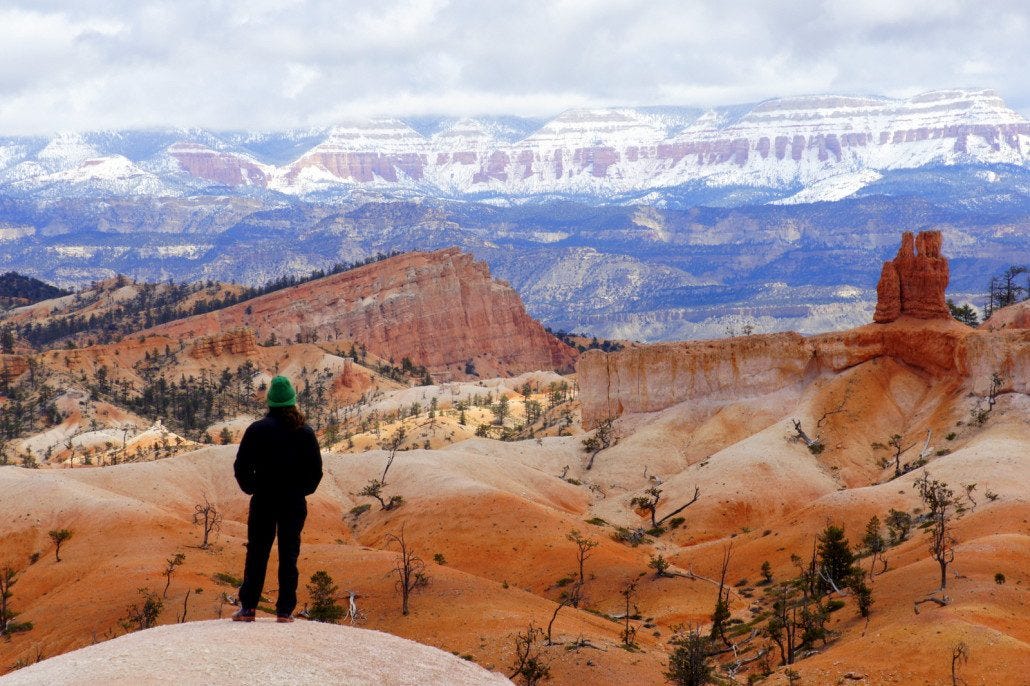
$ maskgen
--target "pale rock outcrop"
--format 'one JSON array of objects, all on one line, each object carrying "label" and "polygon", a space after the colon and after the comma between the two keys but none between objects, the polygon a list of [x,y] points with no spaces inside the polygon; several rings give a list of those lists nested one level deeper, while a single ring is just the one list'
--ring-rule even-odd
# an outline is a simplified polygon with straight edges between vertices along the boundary
[{"label": "pale rock outcrop", "polygon": [[994,312],[991,317],[982,323],[980,328],[991,331],[1006,329],[1030,329],[1030,300],[1028,300],[1005,307]]},{"label": "pale rock outcrop", "polygon": [[251,684],[317,684],[410,686],[435,684],[461,686],[497,686],[511,683],[507,678],[439,649],[378,631],[308,621],[282,626],[266,619],[243,627],[227,619],[166,625],[131,633],[51,658],[1,677],[3,684],[78,684],[82,685],[139,684],[202,684],[223,686]]}]

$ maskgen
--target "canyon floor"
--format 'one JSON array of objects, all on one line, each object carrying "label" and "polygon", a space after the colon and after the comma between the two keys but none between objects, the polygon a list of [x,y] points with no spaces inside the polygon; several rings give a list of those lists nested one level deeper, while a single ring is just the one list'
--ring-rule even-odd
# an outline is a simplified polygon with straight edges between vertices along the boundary
[{"label": "canyon floor", "polygon": [[[617,444],[599,453],[588,471],[580,434],[508,442],[474,437],[436,449],[402,450],[391,467],[388,492],[405,498],[396,510],[351,511],[370,500],[353,495],[382,471],[389,453],[383,450],[325,454],[325,478],[310,502],[300,565],[302,582],[319,570],[327,570],[342,591],[356,591],[364,627],[381,630],[467,657],[490,670],[509,671],[516,633],[531,625],[547,627],[563,582],[577,569],[576,549],[566,536],[575,529],[598,542],[585,563],[587,581],[581,608],[562,607],[553,626],[554,645],[543,647],[555,683],[659,683],[668,658],[666,642],[677,624],[707,625],[714,605],[723,552],[730,549],[731,613],[746,625],[763,590],[760,566],[769,560],[774,581],[796,576],[790,555],[806,555],[826,523],[842,524],[855,548],[869,518],[895,509],[918,511],[914,470],[895,480],[876,464],[870,443],[888,438],[900,424],[927,421],[953,428],[925,469],[953,485],[977,484],[968,511],[955,523],[957,540],[947,607],[912,605],[938,584],[922,530],[887,552],[888,570],[871,581],[875,602],[868,622],[860,618],[850,598],[828,623],[835,639],[793,666],[805,683],[836,683],[849,674],[864,683],[937,684],[950,678],[952,647],[964,641],[973,656],[960,672],[970,684],[1020,684],[1030,659],[1030,632],[1027,628],[1030,543],[1027,497],[1030,400],[1022,393],[1002,394],[983,427],[967,422],[972,400],[960,391],[942,395],[918,372],[890,360],[876,359],[829,378],[747,399],[681,403],[661,411],[626,416],[616,422]],[[0,644],[0,663],[5,669],[120,635],[119,622],[142,586],[161,592],[165,560],[181,551],[186,561],[172,576],[160,623],[175,623],[185,607],[187,621],[226,617],[233,609],[219,598],[236,590],[219,580],[242,572],[247,501],[231,477],[235,446],[207,447],[151,462],[95,468],[25,470],[11,465],[0,469],[3,558],[21,571],[11,602],[35,628]],[[662,493],[659,515],[701,493],[680,527],[633,547],[612,539],[616,527],[647,527],[646,519],[629,501],[660,480]],[[387,537],[400,532],[426,562],[431,583],[412,597],[411,615],[402,617],[393,574],[398,552]],[[791,439],[791,417],[816,415],[836,405],[847,387],[849,404],[824,433],[827,449],[818,456]],[[225,521],[211,548],[202,550],[193,511],[206,497],[224,513]],[[638,649],[626,650],[621,641],[622,588],[636,579],[631,611]],[[57,562],[46,532],[60,527],[74,531]],[[647,562],[660,553],[684,576],[656,577]],[[766,683],[786,683],[781,668]]]},{"label": "canyon floor", "polygon": [[[0,683],[79,681],[93,663],[138,650],[137,682],[181,676],[180,683],[235,683],[229,672],[213,679],[203,660],[226,658],[223,642],[239,635],[229,620],[243,567],[248,501],[236,486],[232,468],[240,433],[263,409],[263,389],[274,373],[291,375],[322,444],[325,476],[309,503],[300,561],[302,605],[313,602],[305,584],[318,571],[328,572],[345,607],[352,592],[359,616],[352,623],[453,653],[467,671],[424,653],[446,676],[423,675],[423,683],[495,683],[499,674],[526,682],[514,667],[518,636],[534,636],[532,651],[555,684],[662,684],[677,637],[692,629],[709,634],[723,588],[722,632],[707,648],[719,682],[726,684],[1025,684],[1030,667],[1030,352],[1030,302],[1012,305],[975,330],[951,319],[944,304],[949,270],[937,235],[905,236],[898,258],[885,265],[876,324],[810,337],[789,333],[653,345],[558,340],[528,316],[513,290],[456,250],[398,256],[240,301],[223,286],[142,286],[117,279],[78,294],[8,311],[0,321],[17,334],[0,361],[0,557],[0,567],[14,571],[4,607],[19,612],[0,649]],[[807,565],[830,526],[841,526],[873,599],[867,618],[859,611],[857,586],[826,583],[817,604],[801,604]],[[338,656],[301,657],[299,668],[353,670],[349,647],[367,639],[345,628],[273,625],[268,614],[276,594],[274,570],[268,577],[255,646],[282,630],[280,650],[308,637]],[[929,544],[934,525],[916,482],[927,478],[947,483],[946,590]],[[397,584],[398,536],[424,563],[428,584],[414,591],[405,616]],[[410,655],[368,667],[406,684],[423,653],[369,638],[386,655]],[[161,603],[154,628],[127,635],[148,592]],[[887,537],[887,520],[901,517],[912,524],[871,557],[868,531]],[[196,513],[206,503],[223,517],[205,548]],[[792,640],[773,629],[778,597],[790,597]],[[818,635],[802,629],[809,608],[827,612]],[[182,646],[182,665],[168,661],[168,646]],[[383,507],[367,488],[383,481]],[[51,533],[71,532],[57,549]]]}]

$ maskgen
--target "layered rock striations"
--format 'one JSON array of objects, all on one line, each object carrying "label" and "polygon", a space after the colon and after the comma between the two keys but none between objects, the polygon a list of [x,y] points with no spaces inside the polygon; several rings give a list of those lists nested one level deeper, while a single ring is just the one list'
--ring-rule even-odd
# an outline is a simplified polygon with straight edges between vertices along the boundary
[{"label": "layered rock striations", "polygon": [[190,355],[196,359],[206,359],[218,357],[224,354],[241,355],[253,354],[257,348],[257,342],[253,331],[244,327],[221,334],[201,337],[193,343]]},{"label": "layered rock striations", "polygon": [[910,231],[903,234],[901,246],[895,258],[884,263],[877,289],[878,300],[873,320],[880,323],[893,322],[904,315],[921,319],[950,319],[951,315],[946,303],[945,294],[949,279],[949,268],[947,259],[941,255],[942,239],[941,231],[926,231],[914,236]]},{"label": "layered rock striations", "polygon": [[591,428],[610,417],[627,413],[654,412],[685,401],[701,399],[719,401],[764,395],[880,357],[891,358],[928,377],[964,384],[973,394],[985,395],[995,372],[1002,378],[1002,391],[1030,393],[1030,329],[1018,325],[1024,318],[1012,316],[1004,329],[973,329],[955,321],[948,313],[944,293],[948,277],[948,262],[941,254],[940,232],[905,233],[897,258],[885,263],[875,323],[853,329],[807,337],[789,333],[742,337],[724,340],[671,343],[643,346],[612,353],[590,351],[580,356],[577,365],[584,428]]},{"label": "layered rock striations", "polygon": [[18,354],[0,354],[0,381],[6,383],[10,383],[27,371],[29,367],[26,356]]},{"label": "layered rock striations", "polygon": [[128,194],[164,198],[189,193],[204,185],[246,196],[261,188],[298,195],[358,188],[446,197],[572,195],[609,199],[667,192],[679,186],[721,189],[743,186],[765,192],[735,196],[789,203],[837,200],[878,181],[891,170],[957,165],[1026,165],[1030,158],[1030,123],[991,89],[953,89],[928,92],[901,100],[829,95],[772,99],[754,105],[719,107],[705,111],[693,107],[573,109],[548,120],[519,120],[507,117],[459,121],[448,127],[389,119],[356,121],[326,129],[270,133],[160,130],[149,133],[124,158],[126,133],[61,134],[40,150],[37,142],[15,138],[0,144],[0,183],[6,190],[43,196]]},{"label": "layered rock striations", "polygon": [[[491,278],[487,266],[456,248],[427,253],[409,253],[252,299],[235,306],[155,327],[150,333],[185,338],[209,337],[219,332],[246,326],[261,341],[272,339],[284,342],[341,341],[365,346],[369,353],[399,365],[404,358],[425,366],[436,376],[464,377],[468,363],[481,375],[506,375],[546,369],[571,369],[576,352],[552,336],[526,312],[520,297],[508,284]],[[212,354],[218,345],[206,339],[194,349]]]},{"label": "layered rock striations", "polygon": [[977,331],[956,322],[900,321],[886,326],[873,324],[847,331],[804,338],[793,332],[722,340],[657,344],[610,353],[590,350],[579,357],[577,368],[584,428],[593,428],[606,419],[628,413],[653,412],[684,402],[702,400],[736,400],[768,394],[815,378],[824,373],[835,373],[879,357],[889,357],[931,378],[952,380],[967,384],[973,393],[984,395],[994,372],[1002,377],[1002,391],[1030,393],[1030,329],[1006,329],[1002,331]]}]

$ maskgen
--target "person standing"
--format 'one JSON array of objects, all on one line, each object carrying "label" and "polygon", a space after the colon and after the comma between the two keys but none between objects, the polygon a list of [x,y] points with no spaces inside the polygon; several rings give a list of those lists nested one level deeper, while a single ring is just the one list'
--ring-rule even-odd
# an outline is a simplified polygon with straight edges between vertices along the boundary
[{"label": "person standing", "polygon": [[277,622],[293,622],[293,612],[297,604],[298,560],[302,531],[307,513],[306,496],[313,494],[322,478],[322,462],[319,444],[314,432],[296,406],[296,393],[287,377],[277,376],[272,379],[267,395],[268,414],[249,426],[243,435],[234,464],[235,477],[242,491],[251,496],[248,520],[248,539],[243,582],[239,590],[240,609],[232,615],[233,621],[254,622],[256,608],[262,592],[273,540],[278,536],[279,567],[278,572],[279,587],[276,608]]}]

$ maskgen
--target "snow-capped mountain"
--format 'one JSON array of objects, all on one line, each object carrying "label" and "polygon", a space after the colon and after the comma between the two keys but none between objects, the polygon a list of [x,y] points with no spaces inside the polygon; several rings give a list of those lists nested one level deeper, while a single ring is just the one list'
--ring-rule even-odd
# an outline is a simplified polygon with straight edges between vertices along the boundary
[{"label": "snow-capped mountain", "polygon": [[273,133],[224,133],[184,129],[149,132],[64,133],[48,139],[0,139],[0,193],[48,196],[118,193],[169,196],[233,189],[279,193],[301,197],[368,190],[383,194],[524,201],[543,198],[574,198],[580,201],[665,203],[670,197],[685,196],[695,204],[804,203],[850,197],[893,171],[948,166],[1030,165],[1030,124],[991,90],[949,90],[924,93],[904,100],[876,97],[816,96],[775,99],[752,105],[705,110],[666,107],[569,110],[525,133],[526,119],[513,123],[498,118],[426,121],[387,119],[345,123],[331,128]]}]

